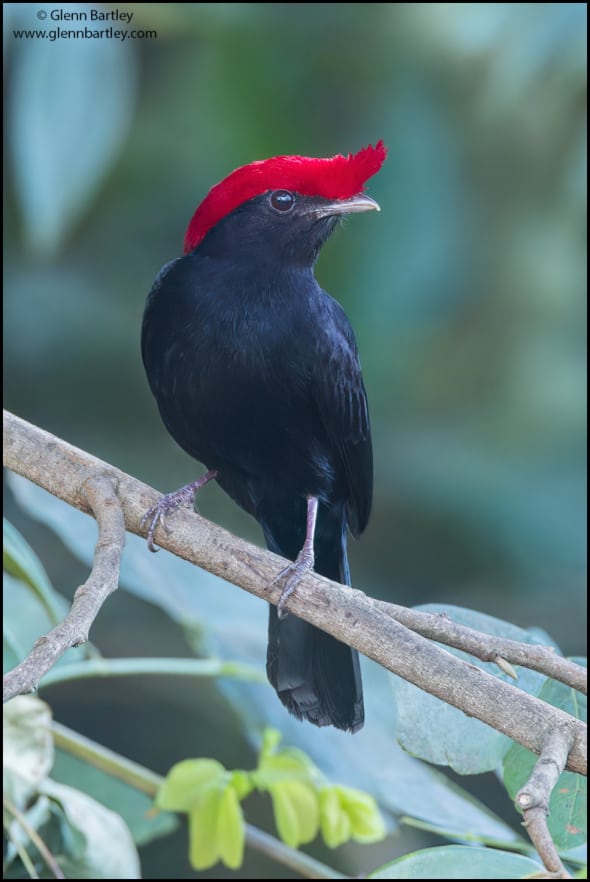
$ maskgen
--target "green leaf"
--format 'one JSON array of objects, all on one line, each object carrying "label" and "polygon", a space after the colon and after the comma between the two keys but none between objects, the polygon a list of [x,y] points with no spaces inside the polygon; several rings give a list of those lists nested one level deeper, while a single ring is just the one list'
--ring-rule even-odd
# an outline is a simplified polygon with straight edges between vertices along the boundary
[{"label": "green leaf", "polygon": [[122,781],[61,749],[57,748],[55,752],[55,761],[52,771],[52,778],[58,782],[74,787],[83,780],[84,791],[89,796],[119,814],[127,824],[138,847],[168,834],[178,827],[178,821],[175,815],[162,811],[156,813],[152,811],[153,801],[150,797]]},{"label": "green leaf", "polygon": [[[36,640],[53,628],[54,624],[48,613],[45,605],[41,603],[37,594],[24,582],[5,572],[3,588],[4,608],[4,645],[5,655],[3,662],[5,671],[14,666],[15,656],[18,663],[26,657]],[[71,662],[80,661],[88,655],[89,650],[88,645],[69,649],[56,663],[54,667],[69,665]],[[68,610],[66,605],[64,611]]]},{"label": "green leaf", "polygon": [[50,708],[41,700],[33,696],[17,696],[5,705],[3,717],[3,727],[4,747],[3,754],[4,776],[4,790],[16,807],[22,810],[30,799],[36,794],[52,768],[54,759],[53,739],[50,732],[51,714]]},{"label": "green leaf", "polygon": [[71,836],[62,835],[62,846],[60,850],[52,849],[58,862],[67,878],[98,878],[113,879],[130,878],[135,879],[140,877],[139,858],[129,829],[120,816],[77,789],[47,779],[42,786],[42,792],[61,808]]},{"label": "green leaf", "polygon": [[350,817],[352,838],[358,841],[366,843],[374,842],[383,839],[386,833],[384,822],[375,801],[370,795],[356,789],[345,787],[336,787],[342,809]]},{"label": "green leaf", "polygon": [[[396,676],[391,675],[398,716],[396,734],[400,745],[410,754],[433,764],[449,766],[459,774],[477,774],[498,768],[512,743],[508,737]],[[432,613],[447,613],[452,620],[493,636],[499,636],[526,643],[540,643],[539,632],[526,631],[507,622],[470,610],[448,605],[429,604],[416,608]],[[532,695],[538,695],[545,679],[542,675],[524,668],[517,668],[518,678],[517,684],[492,663],[484,663],[460,651],[444,647],[449,652]],[[542,638],[544,643],[551,644],[550,638]]]},{"label": "green leaf", "polygon": [[320,772],[308,756],[301,750],[291,747],[278,751],[277,748],[282,736],[275,730],[266,728],[263,735],[263,741],[259,755],[259,761],[256,771],[252,773],[251,778],[258,790],[268,790],[276,784],[288,778],[312,782],[320,777]]},{"label": "green leaf", "polygon": [[231,869],[237,869],[242,865],[245,839],[245,828],[243,815],[236,791],[233,786],[226,786],[220,801],[217,834],[218,832],[219,853],[224,864]]},{"label": "green leaf", "polygon": [[200,801],[189,813],[189,835],[190,839],[189,854],[191,865],[198,870],[209,869],[220,859],[230,868],[237,869],[242,863],[245,832],[242,813],[234,788],[228,784],[217,783],[207,790]]},{"label": "green leaf", "polygon": [[421,850],[408,854],[389,863],[369,874],[367,878],[380,879],[516,879],[544,872],[542,865],[527,857],[494,849],[453,845]]},{"label": "green leaf", "polygon": [[7,672],[11,670],[22,660],[26,657],[26,649],[6,619],[3,622],[3,671]]},{"label": "green leaf", "polygon": [[319,826],[319,804],[318,797],[315,791],[310,785],[298,780],[287,779],[276,783],[269,789],[272,797],[275,822],[281,839],[288,845],[295,848],[301,844],[311,842],[317,834]]},{"label": "green leaf", "polygon": [[320,823],[320,827],[323,839],[330,848],[335,848],[351,838],[351,822],[348,813],[342,810],[339,795],[335,787],[325,787],[319,791]]},{"label": "green leaf", "polygon": [[219,806],[220,794],[217,787],[204,796],[189,813],[189,858],[192,867],[197,870],[204,870],[213,866],[219,859],[219,851],[217,841],[217,814]]},{"label": "green leaf", "polygon": [[565,863],[582,868],[587,867],[587,844],[585,841],[583,844],[572,849],[560,851],[560,856]]},{"label": "green leaf", "polygon": [[[587,780],[585,776],[566,771],[561,774],[551,794],[549,806],[548,827],[552,837],[558,849],[566,851],[585,843],[587,839]],[[505,759],[503,768],[505,785],[512,799],[526,783],[538,759],[536,755],[519,745],[513,744]],[[587,720],[587,697],[554,680],[547,678],[539,697],[584,722]],[[583,660],[577,659],[579,664]]]},{"label": "green leaf", "polygon": [[189,812],[197,806],[210,790],[218,786],[223,780],[228,778],[228,774],[222,764],[213,759],[201,758],[203,759],[189,759],[175,764],[169,772],[156,797],[155,804],[158,808],[171,811],[178,811]]},{"label": "green leaf", "polygon": [[[138,878],[139,866],[135,849],[129,830],[122,819],[86,794],[51,779],[48,775],[54,765],[54,749],[50,726],[52,713],[46,704],[34,696],[18,696],[6,704],[4,714],[4,791],[15,805],[26,813],[27,822],[39,832],[68,878]],[[21,831],[17,822],[11,823],[11,838],[22,843],[36,861],[36,850]],[[86,787],[92,779],[92,769],[78,761],[77,782],[83,780]],[[13,848],[7,855],[9,862],[15,857]],[[150,801],[142,796],[147,809]]]},{"label": "green leaf", "polygon": [[16,578],[21,580],[31,587],[44,607],[52,625],[56,625],[63,618],[68,608],[66,600],[56,593],[39,558],[23,537],[9,521],[3,518],[3,564],[4,570]]},{"label": "green leaf", "polygon": [[[22,878],[22,864],[19,860],[20,854],[23,850],[27,852],[29,858],[33,863],[37,862],[38,854],[30,839],[27,829],[13,816],[8,805],[4,805],[4,813],[5,823],[8,823],[8,839],[5,856],[4,870],[14,865],[14,869],[5,878]],[[26,825],[31,829],[37,831],[43,830],[43,836],[47,835],[46,831],[54,813],[51,801],[44,795],[30,800],[26,809],[22,810]]]},{"label": "green leaf", "polygon": [[286,750],[263,759],[256,771],[252,773],[252,779],[259,790],[269,790],[276,784],[288,779],[295,779],[305,782],[309,781],[312,774],[310,767],[310,762],[308,758],[303,759],[298,753],[292,752]]},{"label": "green leaf", "polygon": [[41,252],[54,253],[93,201],[99,187],[118,156],[133,118],[137,79],[137,64],[132,43],[111,39],[62,40],[57,51],[53,41],[40,40],[22,40],[16,45],[13,60],[13,94],[9,109],[10,129],[10,156],[13,167],[16,194],[30,243]]},{"label": "green leaf", "polygon": [[321,789],[319,794],[321,831],[326,843],[331,847],[336,847],[351,838],[364,843],[379,841],[385,837],[386,833],[385,825],[375,800],[369,795],[353,788],[338,786],[329,786]]}]

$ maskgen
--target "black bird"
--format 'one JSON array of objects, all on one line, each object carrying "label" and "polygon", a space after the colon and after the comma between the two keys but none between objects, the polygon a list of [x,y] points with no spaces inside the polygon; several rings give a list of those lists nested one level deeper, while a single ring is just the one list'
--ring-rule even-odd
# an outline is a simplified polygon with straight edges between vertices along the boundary
[{"label": "black bird", "polygon": [[147,513],[149,549],[154,550],[153,533],[159,521],[179,504],[193,501],[194,493],[212,478],[261,524],[268,548],[294,562],[284,572],[284,591],[278,608],[270,607],[267,674],[285,707],[298,718],[354,732],[363,727],[364,711],[358,653],[321,630],[285,612],[285,600],[308,568],[344,584],[351,584],[347,556],[347,529],[356,537],[366,528],[372,501],[373,466],[368,408],[354,334],[344,311],[318,284],[312,271],[319,252],[344,214],[379,208],[363,191],[366,180],[378,171],[387,155],[382,141],[353,155],[318,159],[298,156],[280,156],[243,166],[213,187],[192,218],[186,233],[184,255],[163,266],[148,296],[142,327],[142,360],[164,424],[179,446],[209,469],[201,479],[169,495]]}]

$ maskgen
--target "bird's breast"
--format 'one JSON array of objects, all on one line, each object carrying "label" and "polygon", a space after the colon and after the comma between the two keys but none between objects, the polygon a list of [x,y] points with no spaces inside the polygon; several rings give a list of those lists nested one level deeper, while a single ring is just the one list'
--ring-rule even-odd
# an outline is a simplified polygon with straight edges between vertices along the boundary
[{"label": "bird's breast", "polygon": [[233,276],[232,285],[219,283],[183,289],[183,296],[177,298],[177,310],[165,310],[165,324],[158,321],[156,300],[145,329],[148,371],[164,422],[181,448],[210,467],[241,475],[250,482],[291,484],[296,494],[324,493],[324,484],[331,481],[330,464],[333,455],[313,399],[312,378],[316,367],[318,326],[311,315],[305,291],[288,291],[269,281],[255,289]]}]

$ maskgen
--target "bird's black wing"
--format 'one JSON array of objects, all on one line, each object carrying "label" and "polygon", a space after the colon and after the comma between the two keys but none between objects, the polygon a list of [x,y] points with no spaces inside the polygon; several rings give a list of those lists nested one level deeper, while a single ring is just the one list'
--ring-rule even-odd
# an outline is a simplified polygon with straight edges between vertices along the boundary
[{"label": "bird's black wing", "polygon": [[323,304],[317,355],[312,382],[314,398],[321,421],[340,458],[347,484],[347,506],[349,526],[354,536],[358,536],[365,528],[369,518],[372,500],[373,476],[373,459],[368,404],[354,334],[344,311],[330,296],[326,295]]}]

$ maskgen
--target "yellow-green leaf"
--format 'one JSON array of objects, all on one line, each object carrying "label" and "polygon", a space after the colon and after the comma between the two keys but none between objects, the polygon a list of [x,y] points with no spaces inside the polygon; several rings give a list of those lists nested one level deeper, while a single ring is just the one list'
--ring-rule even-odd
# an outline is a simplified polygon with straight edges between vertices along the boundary
[{"label": "yellow-green leaf", "polygon": [[252,774],[252,781],[259,790],[270,790],[274,785],[287,779],[295,779],[305,782],[312,782],[315,777],[319,776],[319,772],[306,754],[294,748],[284,750],[277,753],[269,753],[260,757],[258,768]]},{"label": "yellow-green leaf", "polygon": [[274,784],[270,790],[273,802],[275,821],[279,834],[285,843],[292,847],[296,847],[300,844],[309,842],[316,836],[319,825],[319,808],[317,794],[311,786],[298,780],[286,780]]},{"label": "yellow-green leaf", "polygon": [[329,847],[334,848],[351,839],[351,824],[349,815],[342,809],[337,788],[331,787],[324,787],[319,794],[321,832],[324,840]]},{"label": "yellow-green leaf", "polygon": [[295,777],[300,780],[310,781],[319,776],[319,772],[309,757],[302,751],[296,748],[287,748],[277,752],[277,748],[281,740],[281,736],[279,732],[268,727],[264,732],[257,770],[252,775],[252,780],[257,788],[261,790],[268,790],[276,783],[283,780],[287,777]]},{"label": "yellow-green leaf", "polygon": [[204,870],[213,866],[220,859],[220,854],[218,838],[218,817],[220,804],[223,793],[222,789],[218,787],[212,787],[204,795],[197,805],[189,812],[189,858],[192,867],[197,870]]},{"label": "yellow-green leaf", "polygon": [[177,811],[191,811],[198,803],[209,789],[218,783],[227,773],[222,764],[212,759],[189,759],[174,765],[168,774],[155,799],[155,805],[162,810]]},{"label": "yellow-green leaf", "polygon": [[374,798],[363,792],[349,787],[337,787],[341,806],[350,819],[352,839],[366,843],[373,842],[383,839],[386,834],[385,824]]},{"label": "yellow-green leaf", "polygon": [[252,782],[250,773],[242,770],[235,770],[230,773],[231,777],[230,782],[239,800],[243,800],[252,790],[254,786]]},{"label": "yellow-green leaf", "polygon": [[230,785],[225,788],[219,804],[217,830],[218,848],[220,856],[226,866],[231,869],[237,869],[242,865],[245,836],[245,829],[243,816],[236,790]]},{"label": "yellow-green leaf", "polygon": [[238,797],[234,788],[229,782],[224,783],[218,782],[205,791],[200,801],[189,813],[189,856],[191,864],[196,870],[204,870],[211,867],[220,860],[231,869],[238,869],[242,864],[245,835],[244,821]]}]

